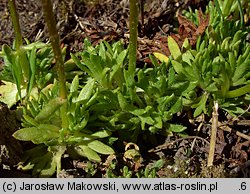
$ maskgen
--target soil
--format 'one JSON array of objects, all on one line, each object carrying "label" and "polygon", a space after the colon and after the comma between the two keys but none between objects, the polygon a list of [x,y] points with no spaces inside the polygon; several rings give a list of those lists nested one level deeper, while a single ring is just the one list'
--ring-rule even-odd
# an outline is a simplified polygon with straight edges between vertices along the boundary
[{"label": "soil", "polygon": [[[159,177],[195,177],[198,171],[200,177],[250,177],[249,147],[250,141],[236,134],[235,129],[242,131],[245,134],[249,134],[249,124],[229,123],[230,119],[225,116],[224,121],[228,123],[228,128],[232,131],[219,130],[216,144],[215,161],[213,167],[207,168],[206,163],[209,141],[209,132],[211,128],[210,118],[202,118],[190,119],[187,112],[182,115],[175,119],[182,119],[193,131],[188,138],[179,137],[178,135],[164,139],[154,147],[142,150],[142,154],[143,162],[139,163],[137,167],[133,166],[130,168],[136,171],[139,168],[150,164],[161,158],[167,161],[164,168],[157,172]],[[67,52],[76,52],[83,49],[83,38],[89,38],[94,45],[103,40],[110,41],[122,40],[124,44],[128,44],[128,34],[129,0],[107,0],[103,1],[95,0],[90,1],[86,0],[73,0],[65,1],[54,0],[54,6],[59,32],[62,44],[67,46]],[[144,4],[144,14],[140,16],[138,46],[138,65],[143,64],[148,61],[147,58],[148,54],[156,50],[160,50],[167,53],[167,49],[161,49],[164,42],[164,37],[175,32],[178,22],[177,18],[178,14],[189,7],[203,10],[209,1],[206,0],[141,0]],[[9,110],[4,104],[0,104],[0,177],[31,177],[30,171],[25,174],[17,169],[18,164],[21,160],[22,152],[31,146],[15,140],[12,136],[13,132],[21,126],[14,110]],[[43,19],[41,7],[39,1],[31,0],[16,0],[22,32],[24,37],[31,41],[40,40],[46,42],[48,39],[46,28]],[[12,45],[15,36],[14,36],[7,4],[7,0],[1,0],[0,5],[0,47],[4,44]],[[87,162],[80,160],[72,160],[66,157],[63,160],[63,170],[59,177],[86,177],[90,175],[86,171]],[[101,165],[95,164],[96,171],[93,176],[96,177],[101,177],[104,169],[109,162],[110,158],[107,158],[105,163]],[[125,165],[123,153],[116,160],[121,160]],[[182,169],[177,173],[174,170],[174,168]],[[4,64],[0,62],[0,68]]]}]

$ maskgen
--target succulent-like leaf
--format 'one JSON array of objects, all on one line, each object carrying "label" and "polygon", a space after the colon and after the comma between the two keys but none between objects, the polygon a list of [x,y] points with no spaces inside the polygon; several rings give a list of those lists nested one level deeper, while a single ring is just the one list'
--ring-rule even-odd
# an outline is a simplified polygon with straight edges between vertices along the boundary
[{"label": "succulent-like leaf", "polygon": [[157,52],[154,52],[153,54],[156,58],[162,62],[165,62],[165,64],[168,64],[169,58],[165,55],[161,53]]},{"label": "succulent-like leaf", "polygon": [[94,138],[104,138],[109,137],[112,133],[110,131],[106,130],[100,130],[102,131],[98,131],[90,135]]},{"label": "succulent-like leaf", "polygon": [[100,141],[96,140],[94,140],[88,143],[88,147],[92,149],[93,150],[98,153],[107,155],[115,153],[114,152],[114,150],[110,147],[106,145]]},{"label": "succulent-like leaf", "polygon": [[80,76],[76,75],[73,80],[70,87],[70,93],[72,93],[77,92],[79,85],[79,77]]},{"label": "succulent-like leaf", "polygon": [[75,148],[75,149],[78,155],[79,154],[80,156],[87,157],[89,160],[94,161],[100,162],[101,160],[100,156],[92,149],[91,149],[86,145],[80,145]]},{"label": "succulent-like leaf", "polygon": [[179,74],[183,72],[183,69],[182,64],[174,60],[171,60],[171,63],[175,71]]},{"label": "succulent-like leaf", "polygon": [[93,79],[89,79],[91,80],[88,80],[87,84],[83,87],[76,101],[77,102],[85,102],[89,100],[93,92],[95,84],[95,80]]},{"label": "succulent-like leaf", "polygon": [[23,128],[15,132],[13,135],[16,139],[24,141],[32,141],[37,144],[44,143],[48,142],[47,141],[55,139],[59,137],[59,128],[53,125],[42,124],[37,127],[35,127]]},{"label": "succulent-like leaf", "polygon": [[181,125],[175,124],[169,124],[167,129],[172,132],[174,132],[179,133],[184,131],[187,127]]},{"label": "succulent-like leaf", "polygon": [[62,105],[63,104],[67,101],[66,100],[59,97],[52,99],[42,108],[42,109],[35,118],[35,120],[40,121],[50,118]]},{"label": "succulent-like leaf", "polygon": [[168,36],[168,46],[171,54],[175,60],[179,58],[178,57],[182,56],[181,55],[181,51],[176,41],[170,36]]}]

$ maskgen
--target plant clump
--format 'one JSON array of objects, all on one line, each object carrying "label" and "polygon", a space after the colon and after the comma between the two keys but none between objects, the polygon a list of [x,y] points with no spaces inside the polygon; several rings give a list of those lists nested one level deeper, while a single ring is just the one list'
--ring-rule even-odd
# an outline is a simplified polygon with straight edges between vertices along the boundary
[{"label": "plant clump", "polygon": [[[32,142],[31,149],[26,150],[18,169],[31,172],[33,177],[67,176],[68,171],[63,170],[65,160],[72,160],[77,176],[94,177],[193,177],[228,177],[230,173],[225,170],[226,162],[220,162],[225,154],[247,160],[249,151],[243,149],[249,140],[248,132],[240,132],[240,144],[235,145],[226,138],[222,130],[233,131],[231,121],[249,115],[250,87],[249,65],[250,61],[250,44],[247,38],[250,29],[245,20],[243,6],[249,6],[245,1],[217,0],[209,3],[203,14],[201,10],[188,10],[177,16],[179,24],[178,33],[164,36],[161,43],[162,48],[149,54],[149,64],[145,63],[142,67],[137,65],[139,2],[135,0],[130,0],[130,39],[128,47],[121,41],[103,41],[95,45],[88,39],[83,39],[84,49],[75,53],[69,52],[60,42],[50,0],[43,0],[44,15],[50,38],[50,43],[22,41],[21,31],[15,28],[17,41],[13,47],[3,44],[1,54],[5,64],[0,76],[2,81],[0,99],[10,107],[17,106],[17,111],[21,118],[21,128],[13,133],[13,137],[18,140]],[[14,26],[18,26],[17,13],[12,5],[11,9]],[[208,157],[207,151],[212,146],[212,138],[215,147]],[[151,153],[155,161],[148,162]],[[209,167],[204,163],[210,157]],[[170,155],[174,161],[167,160]],[[234,155],[239,149],[241,154]],[[232,151],[226,152],[229,147]]]}]

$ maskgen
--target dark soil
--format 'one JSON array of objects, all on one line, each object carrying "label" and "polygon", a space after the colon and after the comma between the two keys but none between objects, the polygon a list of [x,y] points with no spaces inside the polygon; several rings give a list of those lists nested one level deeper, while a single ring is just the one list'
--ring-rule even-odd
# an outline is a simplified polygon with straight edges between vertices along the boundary
[{"label": "dark soil", "polygon": [[[243,131],[243,134],[249,135],[249,123],[234,122],[230,122],[230,118],[222,118],[226,124],[227,129],[222,130],[218,130],[214,167],[206,168],[206,162],[209,145],[209,138],[211,126],[210,118],[204,118],[202,117],[194,119],[188,117],[189,113],[185,112],[175,120],[181,120],[190,130],[190,136],[186,138],[180,137],[177,135],[164,139],[156,145],[149,147],[146,146],[141,152],[143,160],[137,165],[130,166],[132,170],[136,171],[141,168],[151,164],[161,158],[166,160],[165,167],[158,172],[158,176],[163,177],[250,177],[250,162],[249,158],[250,148],[249,149],[250,140],[240,136],[233,130]],[[110,41],[122,40],[127,45],[129,30],[128,32],[129,0],[107,0],[103,1],[95,0],[91,1],[85,0],[75,0],[63,1],[55,0],[54,5],[58,26],[62,44],[66,45],[68,52],[75,52],[80,51],[83,47],[83,38],[89,38],[94,45],[103,40]],[[177,18],[178,14],[189,7],[203,10],[209,1],[203,0],[141,0],[145,3],[144,10],[144,14],[140,16],[138,47],[138,65],[143,64],[147,61],[148,53],[157,50],[169,52],[161,48],[164,42],[164,37],[175,32],[178,22]],[[14,111],[10,110],[2,103],[0,106],[0,177],[27,177],[31,176],[29,172],[25,174],[17,170],[17,164],[21,161],[22,151],[27,149],[27,145],[17,141],[12,136],[13,132],[18,129],[20,124]],[[40,1],[30,0],[16,0],[17,5],[20,18],[22,32],[24,37],[31,41],[41,40],[42,41],[48,41],[48,37],[42,15]],[[2,0],[0,3],[0,47],[4,44],[12,45],[14,39],[14,35],[7,6],[7,0]],[[86,177],[90,175],[86,171],[88,165],[85,161],[73,160],[66,157],[63,160],[63,170],[60,177]],[[101,177],[104,170],[108,166],[111,159],[109,157],[104,164],[95,164],[96,171],[93,176],[96,177]],[[115,158],[123,164],[128,164],[124,160],[123,153]],[[176,173],[175,169],[180,169]],[[2,65],[0,60],[0,69]]]}]

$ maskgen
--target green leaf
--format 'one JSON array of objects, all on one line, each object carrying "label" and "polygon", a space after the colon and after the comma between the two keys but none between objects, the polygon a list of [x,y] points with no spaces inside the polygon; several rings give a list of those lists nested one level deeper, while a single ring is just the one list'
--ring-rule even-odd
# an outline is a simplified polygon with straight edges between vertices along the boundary
[{"label": "green leaf", "polygon": [[78,125],[77,124],[74,130],[83,130],[86,126],[89,120],[89,113],[87,112],[81,116],[83,117],[83,118]]},{"label": "green leaf", "polygon": [[150,54],[149,57],[152,63],[155,67],[159,66],[159,64],[156,57],[154,55]]},{"label": "green leaf", "polygon": [[163,125],[162,118],[162,116],[156,113],[153,113],[152,115],[152,119],[153,118],[155,122],[154,126],[159,129],[161,129]]},{"label": "green leaf", "polygon": [[237,66],[235,70],[234,74],[232,78],[232,81],[235,82],[242,78],[247,71],[249,71],[250,67],[249,69],[249,63],[245,62],[244,62],[240,64],[237,63]]},{"label": "green leaf", "polygon": [[147,114],[143,114],[145,115],[137,116],[140,118],[141,122],[141,127],[143,131],[145,129],[145,125],[146,123],[150,125],[152,125],[156,122],[151,118],[152,117]]},{"label": "green leaf", "polygon": [[52,99],[48,102],[49,103],[45,105],[35,118],[35,120],[40,121],[50,118],[66,101],[66,100],[59,97]]},{"label": "green leaf", "polygon": [[78,155],[85,157],[87,157],[89,160],[94,161],[101,162],[101,159],[99,155],[93,150],[88,147],[89,146],[84,145],[80,145],[76,147],[75,148],[75,149]]},{"label": "green leaf", "polygon": [[[53,156],[51,152],[47,152],[47,153],[40,157],[35,157],[32,163],[34,163],[34,167],[32,173],[33,176],[38,176],[39,174],[39,177],[49,177],[53,175],[56,169],[55,163],[52,167],[51,165]],[[44,174],[41,175],[41,171],[44,170],[45,168]]]},{"label": "green leaf", "polygon": [[107,155],[115,153],[114,152],[114,150],[112,148],[97,140],[93,140],[95,141],[90,141],[92,142],[88,143],[88,147],[97,152],[103,154]]},{"label": "green leaf", "polygon": [[229,15],[230,11],[231,8],[234,1],[235,0],[225,0],[223,3],[222,11],[224,16],[227,17]]},{"label": "green leaf", "polygon": [[169,131],[179,133],[184,131],[187,127],[181,125],[175,124],[170,124],[169,123],[168,128]]},{"label": "green leaf", "polygon": [[104,45],[102,41],[99,46],[99,51],[98,55],[102,58],[103,61],[106,61],[106,50]]},{"label": "green leaf", "polygon": [[31,51],[29,59],[30,66],[31,72],[30,79],[28,85],[28,90],[27,94],[29,95],[31,92],[31,91],[33,88],[35,82],[36,68],[36,48],[34,47]]},{"label": "green leaf", "polygon": [[190,51],[188,51],[182,54],[182,60],[187,63],[191,66],[192,64],[192,60],[193,62],[195,58],[194,57]]},{"label": "green leaf", "polygon": [[194,118],[195,117],[199,116],[203,111],[206,115],[207,112],[206,105],[207,100],[209,95],[206,93],[204,93],[201,98],[201,99],[198,104],[192,105],[192,108],[196,107],[194,114]]},{"label": "green leaf", "polygon": [[160,159],[158,160],[153,164],[152,168],[156,168],[157,171],[164,167],[165,163],[165,160],[164,159]]},{"label": "green leaf", "polygon": [[[57,164],[54,160],[52,153],[47,153],[41,160],[39,163],[34,166],[34,170],[38,172],[39,172],[39,177],[42,178],[51,177],[54,173],[55,175]],[[46,164],[43,167],[38,164],[40,163],[41,165],[41,163]]]},{"label": "green leaf", "polygon": [[83,87],[76,101],[77,102],[84,102],[88,101],[91,96],[92,95],[95,84],[95,80],[93,79],[89,79],[91,80],[88,80],[87,84]]},{"label": "green leaf", "polygon": [[123,95],[119,92],[117,94],[119,104],[122,110],[126,110],[126,109],[128,105],[127,101],[126,100]]},{"label": "green leaf", "polygon": [[182,56],[181,55],[181,51],[176,41],[170,36],[168,36],[168,46],[171,54],[175,60],[179,58],[178,57]]},{"label": "green leaf", "polygon": [[181,111],[182,107],[182,99],[180,96],[170,109],[169,111],[173,114],[177,113],[177,112]]},{"label": "green leaf", "polygon": [[77,92],[79,85],[79,77],[77,74],[74,78],[70,87],[70,93],[72,93]]},{"label": "green leaf", "polygon": [[22,47],[26,50],[32,50],[35,46],[35,48],[40,49],[46,47],[48,47],[48,44],[41,42],[33,42],[35,43],[31,43]]},{"label": "green leaf", "polygon": [[14,133],[13,136],[14,137],[19,140],[26,141],[31,141],[35,143],[36,144],[44,143],[50,140],[52,140],[57,138],[60,136],[59,131],[61,129],[53,125],[43,124],[42,124],[37,127],[22,128]]},{"label": "green leaf", "polygon": [[106,130],[103,130],[96,132],[90,135],[94,138],[104,138],[109,137],[112,133],[110,131]]},{"label": "green leaf", "polygon": [[190,45],[188,38],[185,38],[185,39],[182,45],[182,49],[185,48],[186,50],[190,49],[191,46]]},{"label": "green leaf", "polygon": [[126,50],[124,50],[120,53],[119,53],[118,57],[116,59],[117,64],[119,64],[119,65],[124,63],[124,61],[126,58],[128,51]]},{"label": "green leaf", "polygon": [[175,71],[179,74],[183,72],[183,69],[182,64],[174,60],[171,60],[171,63]]},{"label": "green leaf", "polygon": [[73,53],[69,54],[71,55],[71,57],[75,63],[82,71],[86,72],[90,75],[93,76],[92,72],[83,64],[81,62]]}]

